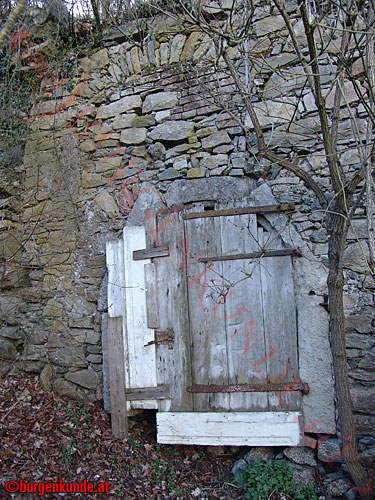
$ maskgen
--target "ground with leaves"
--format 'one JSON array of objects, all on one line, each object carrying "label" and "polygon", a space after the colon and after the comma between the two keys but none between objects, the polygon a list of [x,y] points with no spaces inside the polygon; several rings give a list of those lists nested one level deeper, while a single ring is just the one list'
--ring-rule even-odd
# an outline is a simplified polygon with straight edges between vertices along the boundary
[{"label": "ground with leaves", "polygon": [[[205,447],[170,446],[159,446],[155,440],[155,428],[152,422],[141,421],[134,425],[127,440],[116,440],[112,438],[109,416],[99,405],[86,405],[43,391],[36,376],[21,375],[0,378],[0,499],[68,498],[145,499],[162,499],[166,498],[183,499],[228,499],[243,498],[243,492],[231,483],[233,479],[230,472],[234,459],[233,455],[217,457],[208,455]],[[8,494],[3,487],[7,481],[20,481],[29,482],[82,482],[86,479],[95,485],[108,481],[110,493],[106,494],[85,493],[46,494],[42,497],[37,494]]]}]

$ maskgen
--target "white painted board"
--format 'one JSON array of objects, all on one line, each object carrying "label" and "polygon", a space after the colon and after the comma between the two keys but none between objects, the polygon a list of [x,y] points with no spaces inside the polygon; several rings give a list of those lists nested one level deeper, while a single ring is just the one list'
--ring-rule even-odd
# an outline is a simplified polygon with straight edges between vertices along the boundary
[{"label": "white painted board", "polygon": [[[146,287],[145,282],[145,264],[151,263],[150,259],[138,260],[133,260],[133,251],[140,250],[146,248],[146,238],[144,226],[125,227],[123,232],[124,250],[126,321],[126,330],[128,354],[129,378],[129,388],[155,387],[157,383],[156,374],[156,367],[155,344],[145,345],[154,340],[154,330],[147,327]],[[157,409],[157,400],[145,400],[131,402],[132,408]]]},{"label": "white painted board", "polygon": [[255,446],[294,446],[303,445],[303,435],[300,424],[302,417],[301,412],[157,412],[157,442],[163,444],[208,445]]},{"label": "white painted board", "polygon": [[106,263],[108,271],[108,288],[107,292],[108,304],[108,313],[109,317],[125,316],[125,299],[124,276],[124,259],[123,240],[118,240],[116,241],[108,241],[106,245]]}]

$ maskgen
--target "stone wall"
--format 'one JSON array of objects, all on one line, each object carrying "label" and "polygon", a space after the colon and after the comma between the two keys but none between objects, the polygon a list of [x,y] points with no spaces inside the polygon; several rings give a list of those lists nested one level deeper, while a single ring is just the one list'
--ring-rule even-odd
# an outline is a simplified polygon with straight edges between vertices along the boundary
[{"label": "stone wall", "polygon": [[[223,68],[214,69],[215,51],[210,39],[198,32],[183,33],[175,23],[166,19],[156,18],[148,22],[152,34],[141,44],[124,38],[123,30],[106,34],[104,47],[81,61],[81,74],[71,80],[72,92],[61,85],[34,106],[30,120],[30,134],[24,157],[22,209],[16,221],[22,250],[22,280],[14,287],[5,287],[1,300],[2,326],[0,332],[5,366],[40,373],[45,386],[65,395],[88,401],[103,399],[101,336],[105,329],[106,293],[105,242],[119,236],[134,203],[141,193],[151,192],[169,206],[201,199],[196,179],[210,179],[212,189],[225,196],[224,178],[248,179],[249,190],[267,182],[278,202],[295,202],[297,210],[290,217],[295,229],[322,265],[322,274],[315,282],[326,278],[327,267],[327,234],[322,223],[323,215],[318,202],[302,181],[270,162],[255,159],[256,141],[250,137],[247,143],[242,129],[230,113],[235,108],[251,131],[252,123],[233,92],[233,81]],[[324,190],[329,188],[329,171],[323,160],[316,109],[310,93],[305,89],[302,76],[295,76],[295,58],[287,41],[283,44],[269,33],[286,34],[282,19],[265,8],[257,8],[252,51],[260,56],[256,73],[259,101],[256,105],[268,144],[278,153],[310,152],[300,163]],[[374,363],[375,349],[373,293],[374,284],[368,275],[363,254],[367,255],[365,210],[359,207],[354,218],[345,256],[345,303],[348,355],[357,427],[363,438],[361,446],[369,455],[374,452],[375,407]],[[346,172],[353,171],[360,160],[350,147],[353,143],[349,119],[340,124],[340,147]],[[328,45],[325,71],[328,105],[330,83],[333,73],[328,56],[337,53],[337,40]],[[357,113],[359,130],[365,128],[357,95],[347,83],[347,98]],[[324,304],[326,289],[312,286],[311,292]],[[277,70],[282,69],[294,76],[286,81],[280,79]],[[297,119],[289,129],[288,123],[297,106]],[[234,49],[232,53],[243,71],[240,54]],[[265,66],[261,54],[271,54]],[[135,28],[130,36],[138,38]]]}]

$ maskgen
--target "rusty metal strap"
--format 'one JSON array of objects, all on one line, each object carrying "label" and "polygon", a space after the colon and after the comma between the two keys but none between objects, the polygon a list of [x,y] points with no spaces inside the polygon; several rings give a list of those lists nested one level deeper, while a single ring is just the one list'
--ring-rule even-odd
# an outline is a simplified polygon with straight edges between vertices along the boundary
[{"label": "rusty metal strap", "polygon": [[290,391],[300,391],[306,396],[309,392],[309,384],[302,382],[289,382],[291,383],[280,384],[276,383],[254,384],[247,384],[213,385],[202,385],[198,384],[187,387],[187,391],[193,393],[223,393],[246,392],[272,392],[283,391],[281,392]]},{"label": "rusty metal strap", "polygon": [[224,256],[220,256],[204,257],[198,258],[198,262],[206,263],[204,262],[222,261],[257,258],[270,257],[284,256],[293,255],[302,256],[302,252],[300,248],[294,249],[267,250],[257,252],[238,254]]},{"label": "rusty metal strap", "polygon": [[169,349],[173,349],[174,345],[174,332],[172,328],[169,328],[165,330],[155,330],[155,336],[154,340],[151,341],[146,344],[145,343],[145,347],[151,345],[167,345]]}]

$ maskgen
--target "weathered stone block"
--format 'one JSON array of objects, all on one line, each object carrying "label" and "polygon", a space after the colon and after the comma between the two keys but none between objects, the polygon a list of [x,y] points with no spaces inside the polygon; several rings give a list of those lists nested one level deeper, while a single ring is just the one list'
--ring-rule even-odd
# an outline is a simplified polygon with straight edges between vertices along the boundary
[{"label": "weathered stone block", "polygon": [[6,338],[2,337],[0,337],[0,356],[2,359],[13,360],[17,358],[17,350],[15,346],[11,341]]},{"label": "weathered stone block", "polygon": [[87,189],[98,187],[104,185],[107,181],[102,175],[89,173],[87,172],[83,172],[82,177],[82,188]]},{"label": "weathered stone block", "polygon": [[196,134],[197,137],[200,138],[206,137],[216,132],[217,132],[217,127],[213,126],[209,127],[205,127],[198,130]]},{"label": "weathered stone block", "polygon": [[121,133],[120,141],[122,144],[129,145],[134,145],[143,143],[145,141],[147,134],[147,129],[145,128],[128,128],[130,129],[123,130]]},{"label": "weathered stone block", "polygon": [[78,368],[87,366],[87,363],[85,359],[85,353],[83,347],[73,346],[75,347],[70,346],[68,347],[62,347],[56,350],[49,353],[49,358],[51,362],[57,365],[67,367],[74,367]]},{"label": "weathered stone block", "polygon": [[194,32],[192,33],[191,33],[186,42],[184,46],[181,54],[180,59],[182,61],[191,59],[193,55],[196,48],[197,43],[201,40],[202,36],[203,36],[201,32]]},{"label": "weathered stone block", "polygon": [[45,366],[40,374],[40,379],[42,386],[45,391],[51,391],[52,389],[52,380],[55,373],[55,371],[52,365],[49,364],[45,365]]},{"label": "weathered stone block", "polygon": [[98,376],[96,372],[89,368],[87,369],[73,372],[69,372],[65,374],[65,379],[88,389],[92,389],[96,387],[98,383]]},{"label": "weathered stone block", "polygon": [[87,359],[88,362],[95,364],[102,364],[103,358],[104,357],[100,354],[89,354],[86,359]]},{"label": "weathered stone block", "polygon": [[159,180],[170,180],[177,179],[182,177],[182,174],[173,168],[170,168],[159,174],[158,175]]},{"label": "weathered stone block", "polygon": [[128,128],[132,127],[134,120],[137,116],[134,112],[129,114],[125,114],[117,115],[114,119],[113,124],[113,128],[116,129],[121,129]]},{"label": "weathered stone block", "polygon": [[363,241],[360,247],[358,243],[349,244],[346,248],[344,255],[344,268],[350,269],[356,272],[363,274],[369,274],[370,272],[367,262],[369,258],[369,251],[367,243]]},{"label": "weathered stone block", "polygon": [[374,416],[359,414],[354,415],[354,416],[356,431],[360,434],[375,435],[375,416]]},{"label": "weathered stone block", "polygon": [[147,95],[143,104],[142,112],[145,113],[150,113],[148,112],[173,108],[177,104],[178,98],[177,92],[160,92],[153,94]]},{"label": "weathered stone block", "polygon": [[80,148],[83,152],[88,153],[90,153],[95,151],[97,146],[96,146],[95,142],[91,139],[87,139],[81,143]]},{"label": "weathered stone block", "polygon": [[176,157],[173,161],[173,168],[175,168],[177,170],[181,170],[186,169],[188,165],[186,156],[179,156],[181,157]]},{"label": "weathered stone block", "polygon": [[59,317],[62,315],[63,311],[63,305],[52,298],[47,303],[44,309],[43,314],[46,316]]},{"label": "weathered stone block", "polygon": [[314,457],[314,453],[312,449],[305,447],[292,447],[286,448],[283,452],[286,457],[293,462],[302,465],[308,465],[313,467],[317,467],[317,463]]},{"label": "weathered stone block", "polygon": [[187,178],[192,179],[197,178],[201,178],[205,177],[206,171],[207,170],[203,167],[194,167],[196,168],[192,168],[187,171]]},{"label": "weathered stone block", "polygon": [[361,368],[365,370],[375,371],[375,348],[372,348],[359,363],[359,368]]},{"label": "weathered stone block", "polygon": [[180,33],[173,38],[170,49],[170,55],[169,64],[171,64],[179,62],[182,51],[186,38],[186,36]]},{"label": "weathered stone block", "polygon": [[169,110],[164,110],[156,112],[155,117],[157,123],[160,123],[170,120],[171,115],[171,111]]},{"label": "weathered stone block", "polygon": [[109,59],[108,50],[105,48],[100,50],[91,56],[83,58],[80,62],[80,64],[85,71],[90,71],[93,69],[99,69],[104,67],[110,63]]},{"label": "weathered stone block", "polygon": [[228,134],[225,130],[221,130],[212,134],[209,136],[202,139],[202,147],[205,149],[211,149],[222,144],[230,144],[231,140]]},{"label": "weathered stone block", "polygon": [[116,155],[118,156],[106,157],[102,158],[95,162],[95,171],[98,173],[103,173],[114,170],[118,170],[120,168],[123,156],[121,155]]},{"label": "weathered stone block", "polygon": [[101,209],[110,217],[112,218],[116,218],[119,214],[119,209],[117,204],[115,200],[108,192],[103,190],[99,195],[98,194],[94,200],[94,203]]},{"label": "weathered stone block", "polygon": [[100,107],[97,114],[97,118],[105,119],[119,115],[126,112],[130,110],[137,109],[141,108],[142,104],[141,96],[135,95],[133,96],[126,96],[119,100],[113,103],[106,105]]},{"label": "weathered stone block", "polygon": [[339,440],[335,438],[331,438],[326,440],[320,440],[318,443],[318,459],[324,462],[342,462]]},{"label": "weathered stone block", "polygon": [[165,158],[165,150],[166,152],[164,145],[161,143],[156,143],[149,146],[148,151],[154,161],[159,161],[157,160],[163,161]]},{"label": "weathered stone block", "polygon": [[18,326],[17,328],[16,326],[11,327],[7,327],[5,326],[0,329],[0,337],[3,337],[14,340],[18,340],[22,339],[23,336],[21,331]]},{"label": "weathered stone block", "polygon": [[62,378],[58,378],[52,382],[52,387],[54,392],[63,396],[83,402],[92,402],[96,400],[95,395],[89,394],[82,389],[81,389],[76,385]]},{"label": "weathered stone block", "polygon": [[224,154],[220,154],[218,155],[208,156],[202,159],[200,163],[201,167],[211,169],[213,169],[223,165],[227,166],[228,162],[228,156]]},{"label": "weathered stone block", "polygon": [[371,336],[357,333],[348,333],[346,336],[346,347],[348,348],[352,348],[364,350],[369,348],[371,345],[375,343],[375,339],[372,339]]},{"label": "weathered stone block", "polygon": [[98,344],[100,341],[100,334],[92,330],[91,330],[87,332],[86,337],[86,343],[91,344]]},{"label": "weathered stone block", "polygon": [[[287,123],[291,120],[295,112],[297,101],[295,98],[290,97],[283,102],[265,101],[254,104],[254,109],[261,127],[270,127],[276,124]],[[245,120],[245,126],[251,129],[255,129],[249,115],[246,115]]]},{"label": "weathered stone block", "polygon": [[261,37],[269,33],[274,33],[286,27],[283,17],[280,15],[275,16],[268,16],[256,22],[255,22],[254,26],[257,37]]},{"label": "weathered stone block", "polygon": [[229,200],[241,199],[249,196],[252,187],[256,184],[248,179],[235,179],[222,177],[218,178],[211,178],[184,180],[178,180],[170,186],[164,196],[167,206],[179,205],[183,203],[188,203],[196,201],[211,200],[215,200],[220,199],[224,201]]},{"label": "weathered stone block", "polygon": [[173,142],[182,140],[187,138],[193,134],[194,128],[194,123],[189,122],[181,120],[179,121],[172,121],[167,121],[156,126],[149,135],[151,139],[156,141],[167,142]]},{"label": "weathered stone block", "polygon": [[155,116],[149,115],[145,116],[136,116],[134,120],[132,126],[139,128],[142,127],[147,127],[152,126],[156,124],[156,121],[154,117]]},{"label": "weathered stone block", "polygon": [[351,392],[354,412],[365,413],[372,415],[375,415],[375,387],[364,387],[361,385],[353,385],[351,388]]},{"label": "weathered stone block", "polygon": [[137,74],[141,72],[141,66],[140,62],[139,55],[138,47],[133,47],[130,51],[130,56],[133,68],[134,73]]}]

